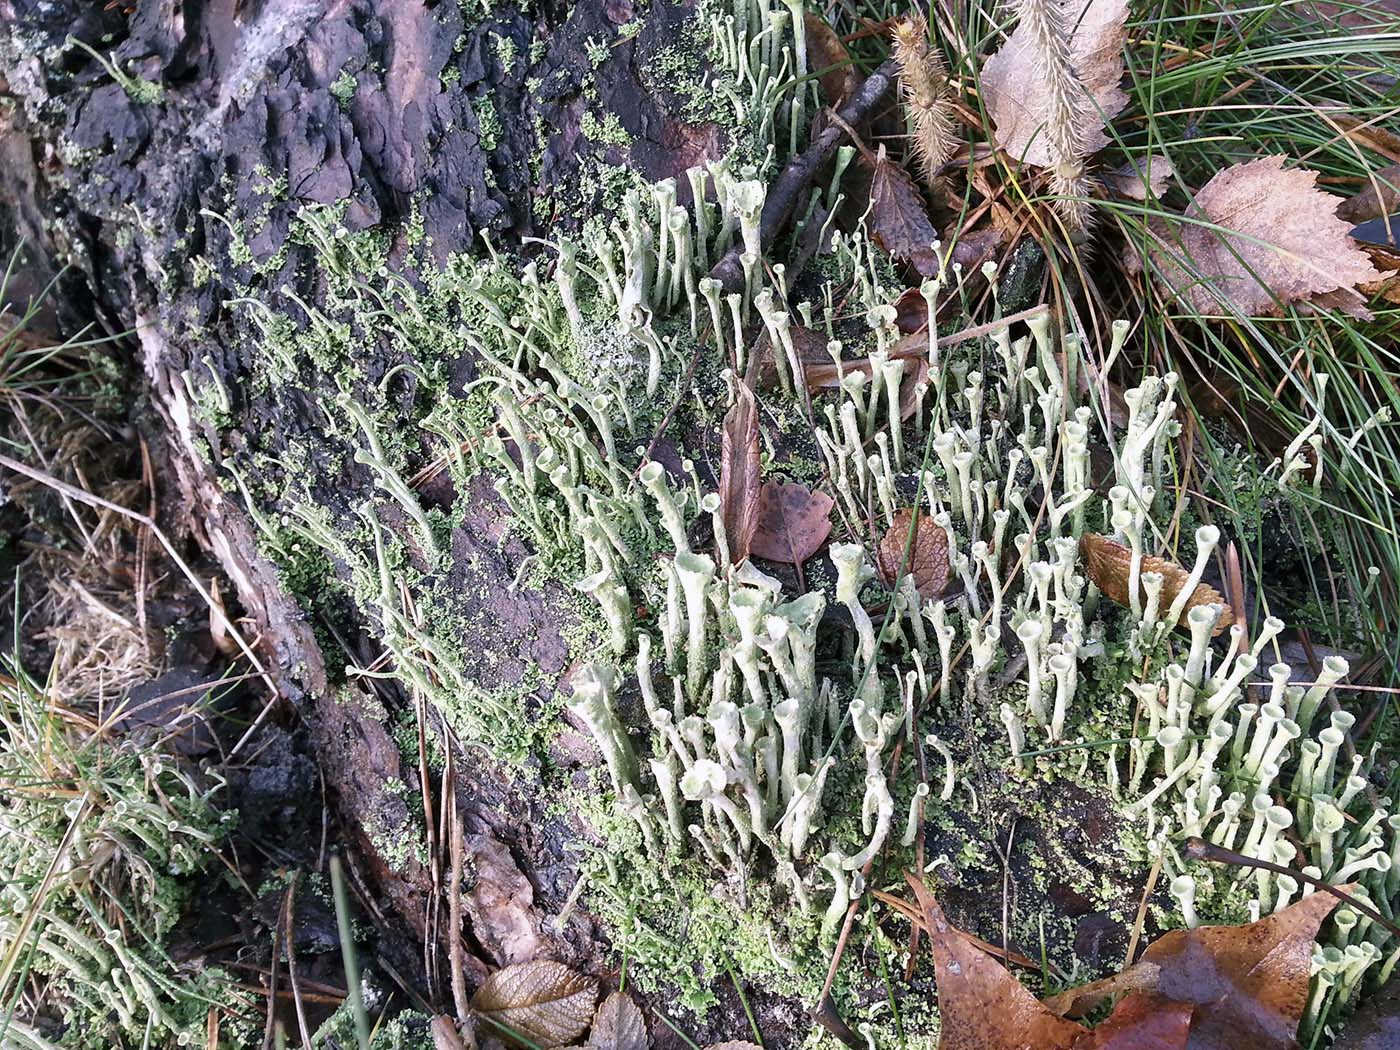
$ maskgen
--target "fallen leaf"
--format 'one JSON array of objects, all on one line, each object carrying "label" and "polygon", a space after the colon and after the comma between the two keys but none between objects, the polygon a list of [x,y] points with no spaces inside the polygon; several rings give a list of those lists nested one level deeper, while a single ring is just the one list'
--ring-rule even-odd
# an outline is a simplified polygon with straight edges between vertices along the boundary
[{"label": "fallen leaf", "polygon": [[[760,391],[774,388],[779,380],[771,342],[765,327],[757,337],[746,370],[745,381],[751,390]],[[820,332],[799,324],[792,324],[789,328],[789,334],[798,358],[803,365],[829,363],[831,358],[827,348],[827,337]],[[787,370],[786,357],[783,368]]]},{"label": "fallen leaf", "polygon": [[[1316,188],[1317,173],[1302,169],[1283,170],[1283,156],[1259,158],[1218,171],[1196,195],[1187,223],[1171,224],[1157,217],[1148,223],[1153,237],[1148,249],[1159,280],[1201,314],[1217,315],[1225,302],[1243,315],[1278,315],[1287,304],[1304,302],[1332,292],[1341,292],[1352,304],[1363,305],[1355,286],[1382,278],[1351,237],[1348,225],[1335,215],[1339,199]],[[1188,274],[1178,260],[1184,258],[1194,270]]]},{"label": "fallen leaf", "polygon": [[[909,419],[918,404],[918,386],[927,383],[929,368],[927,360],[928,346],[927,335],[915,339],[904,337],[892,347],[889,356],[906,362],[901,381],[899,404],[901,420]],[[838,389],[841,377],[854,371],[870,376],[874,367],[868,357],[842,362],[839,371],[834,362],[823,362],[804,365],[804,381],[810,392]]]},{"label": "fallen leaf", "polygon": [[[1049,0],[1057,8],[1061,22],[1071,30],[1070,61],[1079,80],[1080,97],[1070,99],[1081,123],[1072,133],[1082,156],[1101,150],[1110,141],[1103,124],[1126,107],[1129,98],[1119,85],[1125,70],[1122,54],[1128,10],[1126,0]],[[1043,58],[1028,26],[1018,25],[1004,46],[985,62],[980,77],[981,89],[995,126],[996,140],[1012,157],[1045,168],[1055,163],[1046,126],[1052,110],[1052,94],[1045,75]]]},{"label": "fallen leaf", "polygon": [[[948,541],[946,532],[927,515],[919,513],[913,508],[903,508],[896,512],[891,526],[886,530],[877,550],[877,562],[882,580],[889,586],[895,583],[903,565],[906,575],[913,575],[919,596],[925,600],[937,600],[947,587],[949,575]],[[913,542],[906,563],[904,558],[912,521],[914,525]]]},{"label": "fallen leaf", "polygon": [[738,389],[738,397],[725,416],[722,432],[720,489],[721,509],[731,559],[737,565],[748,558],[758,519],[758,510],[760,459],[757,409],[754,396],[747,384],[741,383]]},{"label": "fallen leaf", "polygon": [[1086,1030],[1048,1010],[1007,970],[975,946],[947,920],[939,904],[920,879],[911,874],[906,877],[919,901],[934,958],[940,1020],[940,1050],[1071,1050]]},{"label": "fallen leaf", "polygon": [[[1080,540],[1080,552],[1090,579],[1104,595],[1123,607],[1131,607],[1128,589],[1131,557],[1131,549],[1107,537],[1093,533],[1085,533]],[[1189,572],[1172,561],[1144,554],[1141,561],[1141,572],[1158,572],[1164,577],[1159,606],[1162,614],[1166,613],[1189,578]],[[1176,625],[1185,625],[1188,612],[1198,606],[1217,604],[1222,610],[1212,635],[1218,636],[1234,622],[1234,615],[1226,599],[1212,587],[1204,583],[1197,583]]]},{"label": "fallen leaf", "polygon": [[834,503],[831,497],[821,491],[813,492],[800,482],[785,483],[770,481],[763,484],[758,497],[757,525],[751,541],[750,554],[772,561],[800,565],[813,555],[825,544],[832,527],[830,516]]},{"label": "fallen leaf", "polygon": [[1386,215],[1400,208],[1400,162],[1375,171],[1366,185],[1357,193],[1337,206],[1336,213],[1339,218],[1352,223],[1359,223]]},{"label": "fallen leaf", "polygon": [[598,1050],[647,1050],[647,1031],[642,1013],[629,996],[620,991],[610,994],[599,1007],[593,1019],[587,1045]]},{"label": "fallen leaf", "polygon": [[822,17],[809,10],[804,17],[806,51],[809,70],[817,74],[819,83],[828,106],[836,110],[858,87],[860,80],[845,44]]},{"label": "fallen leaf", "polygon": [[570,1045],[584,1033],[593,1017],[598,985],[594,979],[577,973],[560,963],[545,959],[508,966],[491,974],[472,998],[472,1006],[482,1016],[518,1034],[544,1050]]},{"label": "fallen leaf", "polygon": [[1332,894],[1319,892],[1255,923],[1233,927],[1208,927],[1169,931],[1146,949],[1138,961],[1118,975],[1067,991],[1044,1002],[1055,1014],[1079,1016],[1123,990],[1150,991],[1175,1002],[1193,1005],[1190,1050],[1233,1050],[1244,1046],[1254,1050],[1296,1050],[1295,1033],[1307,1003],[1312,951],[1318,928],[1339,902]]},{"label": "fallen leaf", "polygon": [[1172,1001],[1153,993],[1134,991],[1116,1005],[1110,1016],[1074,1044],[1074,1050],[1187,1050],[1194,1008],[1192,1004]]},{"label": "fallen leaf", "polygon": [[935,276],[939,269],[939,260],[933,246],[938,237],[930,219],[922,196],[908,173],[899,165],[889,160],[883,145],[874,162],[871,180],[869,222],[872,236],[891,257],[910,263],[923,277]]},{"label": "fallen leaf", "polygon": [[1143,202],[1149,198],[1159,198],[1166,190],[1175,174],[1174,166],[1168,158],[1159,154],[1153,154],[1140,161],[1129,160],[1114,171],[1105,173],[1102,177],[1106,187],[1117,196]]}]

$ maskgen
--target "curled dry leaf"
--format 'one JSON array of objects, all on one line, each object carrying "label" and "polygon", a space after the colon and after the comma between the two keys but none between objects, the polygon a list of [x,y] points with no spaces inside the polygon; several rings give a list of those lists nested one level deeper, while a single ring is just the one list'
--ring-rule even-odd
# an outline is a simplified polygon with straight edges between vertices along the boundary
[{"label": "curled dry leaf", "polygon": [[813,555],[825,544],[832,527],[830,516],[834,503],[831,497],[822,492],[812,492],[804,484],[771,481],[763,483],[758,500],[757,525],[751,543],[750,554],[772,561],[800,565]]},{"label": "curled dry leaf", "polygon": [[593,1019],[587,1046],[596,1050],[647,1050],[647,1031],[642,1013],[629,996],[620,991],[610,994],[599,1007]]},{"label": "curled dry leaf", "polygon": [[758,509],[760,460],[757,406],[752,390],[741,382],[736,401],[725,416],[722,433],[720,492],[721,511],[732,561],[737,564],[747,560],[758,521]]},{"label": "curled dry leaf", "polygon": [[[907,574],[913,576],[919,596],[925,600],[937,600],[947,587],[949,575],[948,540],[946,532],[927,515],[918,513],[915,508],[904,508],[896,512],[892,524],[881,539],[877,552],[877,562],[882,580],[888,585],[894,585],[903,565]],[[911,521],[914,529],[912,546],[906,563],[905,550],[909,542]]]},{"label": "curled dry leaf", "polygon": [[1170,225],[1162,218],[1151,219],[1149,253],[1159,280],[1200,314],[1218,315],[1225,303],[1243,315],[1278,315],[1288,304],[1317,301],[1320,306],[1364,308],[1356,287],[1382,278],[1350,236],[1348,224],[1335,216],[1340,199],[1316,188],[1317,173],[1301,169],[1284,170],[1282,155],[1236,164],[1214,175],[1198,193],[1188,215],[1192,222]]},{"label": "curled dry leaf", "polygon": [[[1079,82],[1074,88],[1088,96],[1070,100],[1080,125],[1063,136],[1077,142],[1082,157],[1102,149],[1109,141],[1103,124],[1124,109],[1129,99],[1120,86],[1125,70],[1122,54],[1128,10],[1126,0],[1045,0],[1054,9],[1058,21],[1070,30],[1070,61]],[[985,62],[979,79],[989,113],[994,121],[997,143],[1013,157],[1041,167],[1052,165],[1052,136],[1046,128],[1055,107],[1051,87],[1043,70],[1042,45],[1025,24],[1016,28],[1004,46]]]},{"label": "curled dry leaf", "polygon": [[1049,1011],[1007,970],[974,945],[965,935],[948,921],[936,899],[912,873],[907,878],[919,901],[934,958],[940,1015],[940,1050],[1072,1050],[1074,1041],[1087,1030]]},{"label": "curled dry leaf", "polygon": [[586,1031],[593,1017],[597,991],[597,982],[555,961],[538,960],[508,966],[490,975],[472,999],[472,1007],[486,1020],[501,1026],[500,1034],[506,1038],[512,1030],[544,1050],[572,1044]]},{"label": "curled dry leaf", "polygon": [[823,96],[830,108],[839,109],[842,104],[859,86],[860,80],[845,44],[824,19],[809,10],[804,16],[807,59],[810,70],[817,73]]},{"label": "curled dry leaf", "polygon": [[1373,173],[1369,182],[1356,194],[1339,204],[1336,211],[1339,218],[1352,223],[1359,223],[1386,215],[1400,208],[1400,164],[1392,164]]},{"label": "curled dry leaf", "polygon": [[1294,1050],[1296,1030],[1307,1004],[1312,950],[1320,926],[1339,901],[1329,893],[1318,892],[1258,922],[1236,927],[1206,927],[1168,932],[1148,947],[1138,961],[1118,975],[1071,990],[1045,1001],[1056,1014],[1080,1016],[1111,996],[1126,990],[1149,992],[1193,1007],[1190,1042],[1191,1050],[1230,1050],[1247,1046],[1254,1050]]},{"label": "curled dry leaf", "polygon": [[1152,198],[1158,198],[1166,191],[1176,171],[1169,158],[1159,154],[1153,154],[1141,160],[1129,160],[1115,170],[1102,175],[1105,186],[1113,193],[1123,198],[1142,201]]},{"label": "curled dry leaf", "polygon": [[933,247],[938,235],[929,217],[923,197],[907,172],[889,158],[882,146],[872,166],[871,201],[868,222],[873,237],[890,256],[909,264],[924,277],[934,276],[939,270],[938,256]]},{"label": "curled dry leaf", "polygon": [[[1102,593],[1121,606],[1131,607],[1128,586],[1132,551],[1126,546],[1100,534],[1086,533],[1080,538],[1080,553],[1090,579]],[[1158,572],[1164,577],[1159,606],[1163,613],[1170,607],[1189,579],[1190,572],[1170,560],[1144,554],[1140,572]],[[1197,583],[1182,613],[1178,626],[1186,623],[1186,616],[1193,607],[1214,604],[1221,606],[1221,613],[1213,633],[1217,637],[1235,621],[1229,604],[1219,592],[1205,583]]]}]

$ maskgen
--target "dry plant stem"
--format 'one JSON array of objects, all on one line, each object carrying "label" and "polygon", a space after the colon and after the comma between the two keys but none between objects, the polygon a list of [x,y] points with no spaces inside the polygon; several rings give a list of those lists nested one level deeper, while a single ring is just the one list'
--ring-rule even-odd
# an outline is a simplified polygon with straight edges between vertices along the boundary
[{"label": "dry plant stem", "polygon": [[1133,963],[1140,940],[1144,931],[1149,901],[1159,879],[1163,861],[1163,854],[1159,853],[1150,870],[1137,911],[1123,967],[1125,969]]},{"label": "dry plant stem", "polygon": [[1366,915],[1391,932],[1400,937],[1400,926],[1388,919],[1372,906],[1356,898],[1345,890],[1295,869],[1254,858],[1229,850],[1197,837],[1186,839],[1182,855],[1187,859],[1208,861],[1255,868],[1282,875],[1287,875],[1335,897],[1341,902]]},{"label": "dry plant stem", "polygon": [[[765,249],[771,246],[795,213],[800,198],[834,154],[845,136],[844,127],[834,123],[819,134],[802,153],[790,161],[768,193],[760,217],[760,240]],[[856,125],[869,116],[891,88],[897,74],[897,63],[891,58],[878,67],[861,85],[836,113],[846,125]],[[726,292],[735,292],[743,286],[744,276],[741,260],[742,245],[736,244],[711,269],[709,276],[719,282]]]},{"label": "dry plant stem", "polygon": [[454,799],[449,814],[451,833],[451,871],[449,885],[449,957],[451,973],[453,999],[459,1023],[463,1029],[471,1031],[472,1017],[466,987],[462,956],[461,931],[462,906],[461,901],[461,888],[464,864],[464,846],[461,822],[457,814]]},{"label": "dry plant stem", "polygon": [[268,671],[234,624],[219,608],[206,586],[179,554],[168,537],[150,517],[87,492],[5,455],[0,454],[0,466],[38,482],[63,495],[95,507],[106,509],[148,528],[203,601],[219,618],[225,631],[233,638],[245,657],[266,683],[271,693],[271,698],[229,753],[230,760],[236,756],[261,726],[280,694]]},{"label": "dry plant stem", "polygon": [[261,1044],[261,1050],[268,1050],[272,1047],[276,1025],[276,1003],[281,960],[285,912],[285,896],[283,905],[280,909],[273,929],[272,944],[272,953],[269,982],[266,992],[266,1010],[264,1031]]}]

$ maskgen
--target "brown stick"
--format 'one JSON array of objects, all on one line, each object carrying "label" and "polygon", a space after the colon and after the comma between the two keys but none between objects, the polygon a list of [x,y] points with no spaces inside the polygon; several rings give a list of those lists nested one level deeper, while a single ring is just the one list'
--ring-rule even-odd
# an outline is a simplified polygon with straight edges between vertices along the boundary
[{"label": "brown stick", "polygon": [[[812,140],[805,151],[790,161],[768,193],[760,218],[761,245],[765,250],[773,244],[795,214],[801,196],[836,152],[846,135],[846,126],[858,125],[878,106],[894,83],[897,73],[896,64],[892,58],[880,65],[836,112],[840,122],[834,122]],[[735,292],[743,286],[742,244],[736,242],[711,269],[709,276],[720,282],[725,292]]]}]

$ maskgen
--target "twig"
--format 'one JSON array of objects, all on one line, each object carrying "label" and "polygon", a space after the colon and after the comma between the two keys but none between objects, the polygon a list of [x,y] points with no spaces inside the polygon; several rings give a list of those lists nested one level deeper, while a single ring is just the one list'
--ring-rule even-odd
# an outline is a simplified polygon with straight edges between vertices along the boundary
[{"label": "twig", "polygon": [[1124,969],[1132,965],[1145,925],[1149,901],[1160,875],[1164,855],[1159,853],[1150,870],[1137,911],[1125,959]]},{"label": "twig", "polygon": [[[461,925],[462,913],[461,892],[464,864],[464,844],[461,822],[453,797],[449,814],[451,841],[451,862],[449,884],[449,934],[448,945],[453,999],[460,1027],[470,1030],[472,1026],[472,1014],[466,990],[461,941]],[[449,786],[449,793],[455,796],[455,791]]]},{"label": "twig", "polygon": [[303,1050],[312,1050],[311,1036],[303,1005],[303,998],[300,990],[295,949],[295,915],[296,893],[302,873],[297,868],[289,884],[284,905],[285,950],[287,955],[289,981],[293,997],[298,1025],[302,1041]]},{"label": "twig", "polygon": [[[846,135],[844,127],[833,122],[813,140],[804,152],[790,161],[768,193],[760,218],[760,238],[763,249],[770,247],[795,214],[801,196],[836,152]],[[891,58],[878,67],[836,112],[845,125],[853,126],[863,121],[880,103],[893,85],[897,72],[897,64]],[[742,244],[735,244],[712,268],[709,276],[720,282],[727,293],[742,288],[744,277],[741,259]]]},{"label": "twig", "polygon": [[1209,861],[1256,868],[1282,875],[1287,875],[1320,891],[1326,892],[1349,906],[1371,918],[1389,931],[1400,937],[1400,925],[1387,918],[1372,906],[1358,899],[1341,887],[1331,885],[1304,872],[1281,865],[1240,854],[1197,837],[1186,839],[1182,855],[1187,859]]}]

